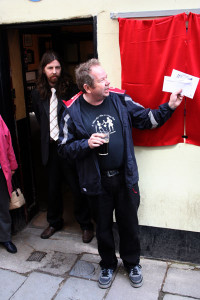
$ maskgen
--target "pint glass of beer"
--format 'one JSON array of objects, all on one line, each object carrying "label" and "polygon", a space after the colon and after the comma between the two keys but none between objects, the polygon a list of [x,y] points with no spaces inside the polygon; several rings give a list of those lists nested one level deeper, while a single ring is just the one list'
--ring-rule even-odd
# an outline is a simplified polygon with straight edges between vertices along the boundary
[{"label": "pint glass of beer", "polygon": [[102,144],[102,145],[98,147],[98,154],[101,155],[108,155],[109,141],[109,134],[110,136],[109,132],[103,132],[102,135],[102,139],[104,140],[104,144]]}]

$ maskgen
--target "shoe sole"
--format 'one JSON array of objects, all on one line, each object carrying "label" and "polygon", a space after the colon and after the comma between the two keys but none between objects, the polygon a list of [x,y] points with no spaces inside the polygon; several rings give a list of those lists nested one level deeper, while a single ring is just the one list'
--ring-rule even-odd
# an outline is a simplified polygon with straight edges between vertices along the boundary
[{"label": "shoe sole", "polygon": [[17,253],[17,249],[16,251],[11,251],[7,249],[6,249],[9,253],[13,254]]},{"label": "shoe sole", "polygon": [[47,239],[54,235],[56,232],[61,230],[63,228],[59,229],[56,229],[55,232],[49,235],[45,235],[41,234],[40,237],[43,239]]},{"label": "shoe sole", "polygon": [[54,233],[50,235],[45,236],[47,235],[44,236],[42,234],[40,237],[43,239],[48,239],[56,233]]},{"label": "shoe sole", "polygon": [[132,283],[134,282],[130,281],[131,282],[131,286],[135,287],[133,288],[138,288],[142,286],[143,284],[143,277],[142,280],[138,283]]},{"label": "shoe sole", "polygon": [[82,239],[83,243],[90,243],[94,237],[90,238],[92,239],[86,240]]},{"label": "shoe sole", "polygon": [[98,282],[98,286],[103,289],[106,289],[110,287],[112,283],[112,280],[111,282],[105,285],[102,284]]}]

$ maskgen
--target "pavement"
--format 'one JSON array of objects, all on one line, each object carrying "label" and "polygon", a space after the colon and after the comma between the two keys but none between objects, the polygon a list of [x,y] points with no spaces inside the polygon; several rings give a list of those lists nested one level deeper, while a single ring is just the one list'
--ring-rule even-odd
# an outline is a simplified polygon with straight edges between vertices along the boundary
[{"label": "pavement", "polygon": [[143,286],[139,288],[133,288],[130,284],[127,274],[120,259],[115,273],[113,282],[110,288],[106,289],[100,289],[97,283],[100,270],[99,265],[100,258],[98,254],[96,238],[94,238],[90,244],[83,244],[80,230],[64,230],[55,233],[52,237],[47,240],[41,239],[40,235],[43,229],[29,224],[26,228],[14,236],[12,240],[18,248],[17,254],[10,254],[0,245],[0,300],[77,300],[185,300],[200,299],[200,266],[193,264],[181,262],[159,260],[142,257],[141,263],[144,280]]}]

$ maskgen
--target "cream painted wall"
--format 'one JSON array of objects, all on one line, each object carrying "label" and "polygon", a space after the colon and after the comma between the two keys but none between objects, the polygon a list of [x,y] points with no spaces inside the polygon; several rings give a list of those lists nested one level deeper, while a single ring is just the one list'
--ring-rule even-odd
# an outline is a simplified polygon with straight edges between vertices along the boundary
[{"label": "cream painted wall", "polygon": [[199,183],[200,173],[200,149],[196,146],[185,144],[180,144],[173,146],[148,148],[136,147],[136,155],[138,163],[140,176],[141,203],[139,213],[140,224],[161,227],[193,231],[200,232],[200,187]]},{"label": "cream painted wall", "polygon": [[[159,147],[153,148],[135,147],[140,176],[141,203],[139,211],[139,216],[140,224],[145,225],[200,232],[200,186],[199,182],[200,174],[200,148],[196,146],[183,144],[178,145],[169,147]],[[199,0],[170,0],[166,1],[156,0],[142,0],[138,1],[130,0],[79,0],[75,1],[63,0],[43,0],[34,3],[29,0],[0,0],[0,24],[43,21],[52,20],[61,20],[84,17],[97,16],[97,29],[98,53],[100,61],[107,72],[112,86],[121,87],[121,72],[119,46],[118,39],[118,21],[110,19],[110,12],[124,12],[184,9],[188,10],[198,8],[200,3]]]}]

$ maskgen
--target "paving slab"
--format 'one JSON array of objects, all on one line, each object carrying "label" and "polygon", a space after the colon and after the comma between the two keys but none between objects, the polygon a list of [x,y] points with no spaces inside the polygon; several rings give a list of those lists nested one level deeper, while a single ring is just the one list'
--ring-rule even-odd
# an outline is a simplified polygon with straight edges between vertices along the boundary
[{"label": "paving slab", "polygon": [[77,255],[67,253],[67,254],[60,252],[55,252],[52,256],[50,260],[41,268],[38,269],[40,270],[51,274],[63,276],[70,270],[74,264],[77,258]]},{"label": "paving slab", "polygon": [[101,259],[99,255],[87,254],[83,254],[81,258],[83,260],[96,263],[99,263]]},{"label": "paving slab", "polygon": [[158,299],[159,293],[163,282],[167,267],[167,263],[166,262],[141,259],[142,271],[144,279],[143,287],[137,288],[132,287],[129,281],[128,275],[126,271],[123,266],[121,266],[110,289],[106,298],[106,300],[111,300],[115,299],[120,300],[145,300],[143,299],[153,300]]},{"label": "paving slab", "polygon": [[100,271],[101,268],[100,268],[99,264],[89,262],[81,260],[79,260],[75,265],[69,274],[71,276],[75,276],[81,278],[96,280],[98,280],[99,275]]},{"label": "paving slab", "polygon": [[167,273],[167,275],[163,288],[163,292],[165,292],[173,294],[177,294],[181,296],[193,297],[199,299],[200,299],[200,270],[195,268],[191,269],[191,266],[184,265],[184,268],[176,267],[176,265],[171,265]]},{"label": "paving slab", "polygon": [[[95,239],[89,244],[84,244],[82,241],[81,234],[70,234],[63,232],[59,232],[57,233],[49,239],[40,239],[40,230],[35,228],[30,228],[28,227],[13,237],[13,242],[17,245],[18,251],[15,255],[8,253],[2,246],[2,251],[0,257],[0,268],[14,271],[20,273],[28,273],[32,271],[45,268],[48,265],[49,270],[54,272],[56,274],[55,268],[50,267],[51,262],[54,258],[56,251],[64,254],[75,255],[86,253],[98,254],[96,239]],[[27,260],[34,251],[42,251],[46,253],[46,256],[40,262],[28,261]],[[67,266],[65,273],[70,269]],[[64,273],[64,269],[60,271]],[[65,261],[67,263],[67,257]]]},{"label": "paving slab", "polygon": [[91,242],[87,244],[82,242],[82,238],[81,234],[67,233],[69,232],[61,231],[57,232],[52,236],[48,239],[41,239],[40,236],[41,230],[34,228],[28,227],[22,231],[15,237],[14,241],[18,247],[18,245],[21,242],[26,245],[28,245],[34,249],[36,249],[39,251],[47,251],[51,250],[66,253],[72,253],[77,254],[84,253],[89,253],[98,254],[96,237]]},{"label": "paving slab", "polygon": [[62,288],[55,298],[54,300],[100,300],[104,299],[107,290],[99,288],[96,281],[82,279],[76,278],[69,278],[64,284]]},{"label": "paving slab", "polygon": [[198,270],[199,269],[200,271],[200,266],[196,265],[191,263],[192,264],[188,263],[188,264],[184,262],[172,262],[170,263],[169,264],[170,268],[182,269],[189,270],[194,270],[194,269]]},{"label": "paving slab", "polygon": [[27,277],[7,270],[1,270],[0,268],[0,287],[1,285],[0,292],[0,299],[3,300],[7,300],[17,291],[27,278]]},{"label": "paving slab", "polygon": [[[115,273],[113,284],[109,289],[100,289],[97,283],[100,271],[100,257],[98,254],[96,238],[89,244],[82,243],[82,235],[80,231],[76,232],[72,232],[62,231],[58,232],[49,239],[44,240],[39,237],[43,229],[39,228],[28,227],[13,237],[13,242],[17,245],[18,251],[15,255],[8,253],[0,244],[0,300],[44,300],[125,300],[152,300],[159,299],[160,292],[162,292],[163,300],[200,300],[200,290],[199,286],[200,278],[200,266],[190,264],[141,258],[141,262],[144,281],[143,286],[137,289],[131,286],[129,280],[128,275],[123,266],[121,259],[118,259],[118,267]],[[28,261],[28,258],[35,253],[40,253],[41,250],[44,254],[40,261]],[[6,289],[2,289],[1,286],[6,286]]]},{"label": "paving slab", "polygon": [[48,251],[48,252],[45,256],[40,262],[34,261],[26,261],[34,250],[31,248],[24,245],[24,247],[17,245],[18,249],[18,251],[15,255],[8,253],[6,250],[6,253],[1,253],[4,254],[0,256],[0,268],[1,268],[24,274],[30,273],[32,271],[36,270],[41,269],[50,262],[54,253],[53,251]]},{"label": "paving slab", "polygon": [[49,275],[36,272],[34,272],[30,274],[30,275],[22,286],[10,299],[15,300],[20,300],[24,299],[29,300],[37,300],[35,299],[42,300],[49,300],[53,298],[59,288],[60,283],[64,280],[61,278]]},{"label": "paving slab", "polygon": [[80,260],[78,261],[77,261],[75,265],[69,274],[69,275],[91,279],[95,272],[95,268],[94,264],[91,263],[86,261]]},{"label": "paving slab", "polygon": [[168,294],[164,296],[163,299],[164,300],[193,300],[194,299],[195,300],[196,298],[187,297],[175,295]]}]

